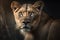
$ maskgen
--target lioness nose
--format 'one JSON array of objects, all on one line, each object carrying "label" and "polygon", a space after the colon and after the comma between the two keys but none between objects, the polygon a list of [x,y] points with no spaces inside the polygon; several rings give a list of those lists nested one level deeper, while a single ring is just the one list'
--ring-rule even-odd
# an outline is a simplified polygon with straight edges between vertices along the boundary
[{"label": "lioness nose", "polygon": [[23,22],[26,26],[26,24],[30,23],[30,21],[25,21]]}]

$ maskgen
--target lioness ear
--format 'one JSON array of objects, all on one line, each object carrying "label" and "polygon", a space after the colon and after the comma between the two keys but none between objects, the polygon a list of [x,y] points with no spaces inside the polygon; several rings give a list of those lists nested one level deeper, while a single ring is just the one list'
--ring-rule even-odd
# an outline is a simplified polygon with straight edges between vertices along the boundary
[{"label": "lioness ear", "polygon": [[14,10],[17,8],[20,8],[21,6],[17,1],[13,1],[11,4],[11,9]]},{"label": "lioness ear", "polygon": [[44,2],[40,1],[38,1],[34,3],[33,6],[35,8],[36,8],[40,10],[40,14],[41,13],[44,6]]},{"label": "lioness ear", "polygon": [[36,7],[44,6],[44,3],[42,1],[38,1],[34,3],[33,6],[33,7],[38,8]]}]

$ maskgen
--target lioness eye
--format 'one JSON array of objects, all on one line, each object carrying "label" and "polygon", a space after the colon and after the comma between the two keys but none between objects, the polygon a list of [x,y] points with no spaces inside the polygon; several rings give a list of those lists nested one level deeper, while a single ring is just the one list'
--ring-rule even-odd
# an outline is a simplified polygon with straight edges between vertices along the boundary
[{"label": "lioness eye", "polygon": [[22,12],[19,12],[19,17],[22,17],[23,16]]},{"label": "lioness eye", "polygon": [[34,16],[34,12],[32,12],[31,11],[30,16]]}]

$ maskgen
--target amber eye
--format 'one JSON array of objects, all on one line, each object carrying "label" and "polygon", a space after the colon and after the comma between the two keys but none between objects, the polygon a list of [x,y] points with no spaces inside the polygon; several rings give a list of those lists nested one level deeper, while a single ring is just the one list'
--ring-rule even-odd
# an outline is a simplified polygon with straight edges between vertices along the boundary
[{"label": "amber eye", "polygon": [[23,16],[22,12],[19,12],[19,17],[22,17]]}]

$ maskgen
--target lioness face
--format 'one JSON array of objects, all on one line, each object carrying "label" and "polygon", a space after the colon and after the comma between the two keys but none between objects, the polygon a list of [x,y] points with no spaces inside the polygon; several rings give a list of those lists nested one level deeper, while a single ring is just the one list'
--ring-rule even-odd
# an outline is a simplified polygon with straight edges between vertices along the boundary
[{"label": "lioness face", "polygon": [[37,3],[33,4],[26,4],[20,5],[18,2],[14,1],[11,3],[11,6],[13,13],[16,23],[16,28],[19,29],[24,29],[26,31],[30,31],[37,28],[38,25],[40,21],[39,8],[38,10],[36,5],[35,4]]}]

